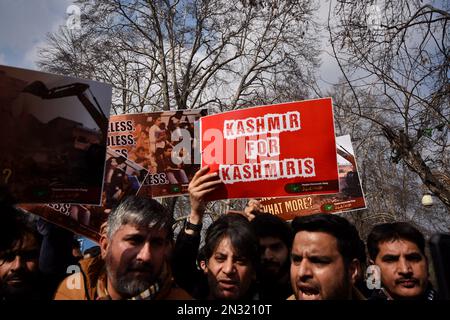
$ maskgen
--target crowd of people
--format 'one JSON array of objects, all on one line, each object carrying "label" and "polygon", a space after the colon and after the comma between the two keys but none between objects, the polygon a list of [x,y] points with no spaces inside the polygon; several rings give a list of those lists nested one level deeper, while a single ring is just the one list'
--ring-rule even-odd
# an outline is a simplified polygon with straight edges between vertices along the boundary
[{"label": "crowd of people", "polygon": [[[131,299],[136,300],[161,299],[236,300],[351,300],[373,299],[377,300],[436,299],[438,295],[430,283],[424,236],[417,228],[406,222],[383,223],[374,227],[367,239],[367,249],[355,226],[343,217],[333,214],[320,214],[297,217],[289,223],[273,215],[262,212],[258,200],[250,200],[243,214],[223,214],[209,226],[202,241],[203,220],[209,194],[222,184],[217,173],[210,173],[208,167],[204,167],[195,174],[189,186],[191,212],[175,240],[173,232],[174,218],[158,201],[144,197],[130,196],[121,202],[111,211],[101,237],[99,248],[88,255],[73,254],[73,240],[62,229],[58,235],[47,225],[40,233],[15,217],[13,207],[5,206],[0,235],[0,300],[30,299],[81,300],[112,300]],[[380,286],[368,288],[365,273],[368,264],[378,267]],[[69,266],[78,266],[68,277],[66,271]]]}]

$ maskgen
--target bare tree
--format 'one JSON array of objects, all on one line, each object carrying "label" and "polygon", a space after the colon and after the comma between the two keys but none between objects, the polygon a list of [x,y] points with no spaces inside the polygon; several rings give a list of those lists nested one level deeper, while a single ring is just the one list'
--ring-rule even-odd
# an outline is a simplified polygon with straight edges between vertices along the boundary
[{"label": "bare tree", "polygon": [[[354,95],[349,85],[345,83],[331,87],[329,95],[333,97],[335,112],[336,135],[350,134],[352,138],[363,188],[368,209],[341,214],[354,222],[362,236],[366,237],[374,225],[383,222],[406,221],[414,224],[427,235],[438,232],[449,232],[450,217],[448,208],[442,203],[437,203],[431,208],[422,206],[421,199],[425,188],[419,177],[403,163],[393,163],[391,157],[391,147],[377,123],[355,114],[353,109],[356,103]],[[359,89],[355,89],[361,104],[376,113],[377,98]]]},{"label": "bare tree", "polygon": [[[220,111],[263,102],[267,103],[280,99],[277,88],[287,81],[296,81],[299,88],[308,88],[314,77],[318,54],[312,13],[315,9],[311,0],[277,1],[265,1],[260,4],[248,4],[244,1],[233,2],[218,0],[171,1],[167,0],[149,1],[138,0],[134,1],[114,0],[98,1],[77,0],[83,12],[81,31],[73,31],[62,28],[58,33],[49,35],[48,47],[42,48],[39,64],[44,69],[55,72],[94,78],[112,83],[115,89],[114,111],[118,113],[137,112],[159,109],[163,110],[208,107],[213,110]],[[303,89],[303,95],[307,96],[307,90]]]},{"label": "bare tree", "polygon": [[[391,160],[395,163],[402,161],[410,170],[418,175],[423,183],[432,192],[448,207],[450,207],[450,183],[449,134],[450,124],[449,45],[448,23],[450,19],[449,2],[440,2],[438,7],[418,1],[396,1],[390,0],[371,2],[338,0],[333,8],[331,1],[328,22],[328,27],[333,53],[354,97],[354,103],[349,109],[353,114],[371,121],[379,128],[390,144]],[[365,104],[360,92],[371,94],[375,100],[370,104]]]},{"label": "bare tree", "polygon": [[[310,84],[314,82],[314,73],[318,63],[318,42],[316,38],[316,26],[311,17],[316,7],[313,0],[269,1],[248,1],[202,0],[181,1],[175,0],[77,0],[82,12],[82,30],[69,30],[62,28],[57,32],[48,36],[47,46],[41,49],[38,64],[41,68],[53,72],[104,81],[112,84],[114,89],[113,112],[117,114],[164,110],[208,108],[213,112],[228,110],[250,105],[265,104],[284,100],[289,89],[294,88],[299,98],[306,98]],[[213,204],[215,211],[223,212],[228,208],[220,203]],[[179,216],[186,214],[186,205],[179,207]],[[175,201],[169,201],[169,209],[176,209]]]}]

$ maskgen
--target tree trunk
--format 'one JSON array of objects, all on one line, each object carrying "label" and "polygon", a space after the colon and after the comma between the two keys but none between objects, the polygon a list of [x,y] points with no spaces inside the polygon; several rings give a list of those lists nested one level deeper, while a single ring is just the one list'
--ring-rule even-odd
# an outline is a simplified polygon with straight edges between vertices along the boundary
[{"label": "tree trunk", "polygon": [[435,195],[450,209],[450,184],[441,181],[436,175],[432,173],[430,169],[423,160],[419,152],[415,150],[408,136],[402,131],[396,132],[388,126],[382,128],[384,133],[384,134],[390,143],[393,150],[396,154],[394,161],[398,161],[402,158],[410,169],[418,174],[424,184]]}]

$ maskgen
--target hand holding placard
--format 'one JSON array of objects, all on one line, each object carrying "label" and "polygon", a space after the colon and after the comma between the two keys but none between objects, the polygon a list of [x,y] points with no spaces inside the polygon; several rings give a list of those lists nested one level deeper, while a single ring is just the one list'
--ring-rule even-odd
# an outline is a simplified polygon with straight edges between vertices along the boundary
[{"label": "hand holding placard", "polygon": [[204,166],[195,174],[188,188],[190,197],[191,209],[191,213],[189,219],[191,223],[196,224],[201,224],[205,210],[206,203],[208,202],[207,195],[212,192],[215,191],[222,182],[219,178],[217,172],[212,173],[208,173],[210,169],[209,166]]},{"label": "hand holding placard", "polygon": [[208,116],[201,118],[201,132],[202,164],[211,166],[211,171],[218,171],[224,186],[210,195],[210,199],[221,199],[287,196],[306,194],[334,194],[339,191],[333,114],[331,98],[312,100],[241,109]]},{"label": "hand holding placard", "polygon": [[256,199],[250,199],[246,206],[244,210],[244,214],[246,218],[250,221],[254,219],[257,213],[262,211],[262,206],[260,201]]}]

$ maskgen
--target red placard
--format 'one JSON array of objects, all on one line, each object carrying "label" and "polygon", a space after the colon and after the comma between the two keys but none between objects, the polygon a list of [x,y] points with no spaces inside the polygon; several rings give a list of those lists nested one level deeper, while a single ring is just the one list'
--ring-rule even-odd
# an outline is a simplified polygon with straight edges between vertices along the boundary
[{"label": "red placard", "polygon": [[211,172],[218,172],[224,184],[218,191],[211,195],[210,200],[227,198],[282,197],[309,194],[336,194],[339,190],[332,102],[331,98],[318,99],[242,109],[201,118],[202,148],[202,165],[210,165]]}]

